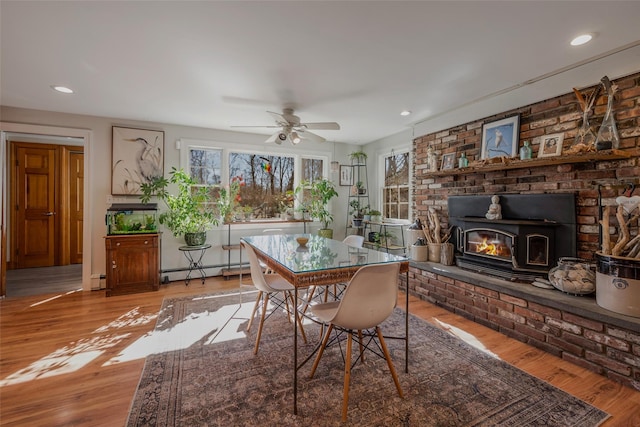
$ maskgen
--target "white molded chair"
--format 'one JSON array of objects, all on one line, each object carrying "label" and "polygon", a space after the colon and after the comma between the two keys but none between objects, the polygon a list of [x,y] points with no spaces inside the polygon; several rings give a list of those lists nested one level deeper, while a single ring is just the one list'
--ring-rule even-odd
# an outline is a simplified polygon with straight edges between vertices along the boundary
[{"label": "white molded chair", "polygon": [[[356,235],[350,235],[345,237],[342,242],[350,246],[358,248],[362,248],[364,241],[364,236]],[[347,285],[344,283],[339,283],[327,286],[324,291],[324,302],[327,302],[328,298],[328,286],[333,286],[333,293],[336,298],[342,293],[338,291],[337,286],[342,286]],[[307,303],[303,311],[305,314],[310,302],[313,298],[316,290],[316,286],[311,286],[307,294]]]},{"label": "white molded chair", "polygon": [[[307,342],[300,315],[297,309],[297,305],[293,293],[295,287],[278,274],[264,274],[254,249],[249,245],[243,242],[242,245],[246,252],[249,259],[252,280],[254,285],[259,290],[247,329],[249,332],[261,301],[262,299],[262,307],[259,327],[254,348],[254,354],[257,354],[264,323],[270,298],[276,302],[276,307],[269,315],[273,314],[276,310],[284,304],[286,308],[289,321],[291,316],[291,311],[294,312],[295,321],[297,322],[302,336],[305,343]],[[280,301],[276,296],[282,292],[282,298]],[[289,301],[291,304],[291,309],[289,306]]]},{"label": "white molded chair", "polygon": [[349,235],[343,239],[343,243],[353,247],[362,248],[363,246],[364,240],[364,236],[358,235]]},{"label": "white molded chair", "polygon": [[[403,393],[391,358],[379,326],[385,320],[391,315],[396,305],[398,288],[399,263],[367,265],[361,268],[351,279],[340,301],[316,304],[311,306],[311,312],[319,320],[328,325],[310,374],[312,379],[334,329],[347,333],[347,347],[345,357],[345,370],[343,392],[342,421],[347,421],[348,398],[351,370],[351,358],[353,334],[357,333],[360,346],[360,356],[356,361],[363,358],[363,352],[366,347],[386,360],[399,395],[403,398]],[[379,347],[373,348],[376,336],[379,342]],[[369,340],[363,344],[363,335],[367,336]],[[374,328],[375,333],[366,331]],[[338,341],[340,334],[333,338]],[[382,350],[382,355],[375,350]]]}]

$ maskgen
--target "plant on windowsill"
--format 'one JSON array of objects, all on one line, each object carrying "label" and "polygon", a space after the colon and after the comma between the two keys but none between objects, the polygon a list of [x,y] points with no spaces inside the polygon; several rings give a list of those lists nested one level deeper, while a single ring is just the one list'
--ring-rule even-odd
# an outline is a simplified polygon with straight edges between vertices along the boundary
[{"label": "plant on windowsill", "polygon": [[[211,207],[213,202],[206,187],[193,187],[196,183],[184,170],[173,167],[170,173],[170,178],[159,177],[150,182],[141,185],[142,196],[140,198],[143,203],[147,203],[154,196],[163,201],[167,209],[159,215],[159,222],[171,231],[175,237],[183,236],[187,245],[192,246],[203,245],[206,241],[206,232],[219,223]],[[178,188],[177,194],[170,194],[167,189],[170,184],[177,184]]]},{"label": "plant on windowsill", "polygon": [[322,223],[322,228],[318,231],[318,235],[329,238],[333,238],[333,229],[329,228],[334,219],[332,214],[327,208],[328,203],[333,197],[337,197],[338,194],[332,181],[322,178],[311,182],[305,181],[299,184],[295,189],[295,193],[301,201],[301,205],[300,209],[306,211],[310,217],[319,221]]}]

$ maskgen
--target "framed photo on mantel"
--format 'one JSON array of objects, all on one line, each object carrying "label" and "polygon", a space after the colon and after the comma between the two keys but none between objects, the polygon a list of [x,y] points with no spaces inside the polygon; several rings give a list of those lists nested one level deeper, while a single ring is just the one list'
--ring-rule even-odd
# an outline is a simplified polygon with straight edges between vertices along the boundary
[{"label": "framed photo on mantel", "polygon": [[539,158],[544,157],[558,156],[562,153],[563,145],[564,134],[560,133],[556,134],[545,135],[541,137],[538,155]]},{"label": "framed photo on mantel", "polygon": [[515,115],[504,119],[489,123],[483,124],[482,137],[482,144],[481,159],[489,159],[497,157],[515,157],[517,153],[519,141],[519,115]]}]

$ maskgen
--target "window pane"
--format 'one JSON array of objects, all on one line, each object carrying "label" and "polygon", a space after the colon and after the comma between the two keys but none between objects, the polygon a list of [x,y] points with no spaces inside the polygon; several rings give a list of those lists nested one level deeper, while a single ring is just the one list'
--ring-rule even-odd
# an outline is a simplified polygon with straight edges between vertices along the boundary
[{"label": "window pane", "polygon": [[384,178],[383,205],[383,214],[388,218],[405,219],[409,219],[409,152],[385,157],[384,161],[385,165]]},{"label": "window pane", "polygon": [[323,177],[323,160],[319,159],[313,159],[301,158],[301,167],[302,175],[301,180],[304,181],[312,182]]},{"label": "window pane", "polygon": [[254,215],[261,217],[272,217],[280,213],[293,208],[294,158],[290,157],[240,153],[231,152],[229,157],[230,173],[229,180],[240,179],[244,180],[244,186],[240,190],[239,206],[254,206]]},{"label": "window pane", "polygon": [[199,184],[204,185],[218,185],[221,181],[221,170],[222,154],[221,150],[203,149],[190,149],[189,156],[189,169],[191,177]]}]

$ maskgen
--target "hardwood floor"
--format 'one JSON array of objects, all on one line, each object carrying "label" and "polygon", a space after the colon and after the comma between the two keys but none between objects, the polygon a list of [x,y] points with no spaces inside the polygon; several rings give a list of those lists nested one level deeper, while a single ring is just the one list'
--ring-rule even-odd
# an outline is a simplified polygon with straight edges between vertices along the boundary
[{"label": "hardwood floor", "polygon": [[[182,281],[161,286],[161,291],[105,298],[105,291],[77,292],[66,294],[9,298],[0,301],[0,425],[7,426],[119,426],[124,424],[144,363],[143,357],[130,361],[117,362],[117,356],[138,339],[153,330],[157,313],[164,297],[200,294],[222,290],[237,289],[239,280],[224,281],[220,278],[208,278],[204,285],[193,281],[187,288]],[[466,337],[473,337],[478,343],[508,362],[611,414],[603,426],[640,426],[640,393],[505,336],[433,305],[411,298],[409,311],[435,324]]]},{"label": "hardwood floor", "polygon": [[8,270],[6,274],[7,281],[6,292],[6,297],[19,297],[41,295],[46,293],[74,291],[82,288],[82,264],[72,264],[63,266],[43,267]]}]

